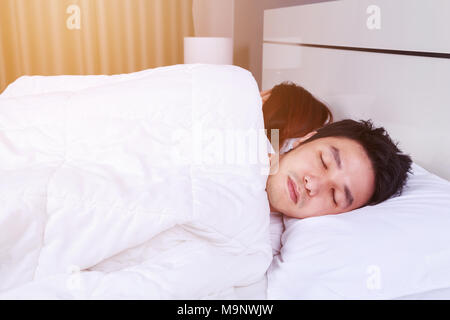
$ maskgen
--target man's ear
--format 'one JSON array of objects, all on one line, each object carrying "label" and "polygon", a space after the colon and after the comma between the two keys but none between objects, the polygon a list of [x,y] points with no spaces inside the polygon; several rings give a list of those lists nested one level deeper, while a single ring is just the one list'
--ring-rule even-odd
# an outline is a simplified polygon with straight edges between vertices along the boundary
[{"label": "man's ear", "polygon": [[316,134],[318,132],[316,131],[312,131],[304,136],[296,139],[292,144],[292,149],[296,148],[299,144],[305,141]]}]

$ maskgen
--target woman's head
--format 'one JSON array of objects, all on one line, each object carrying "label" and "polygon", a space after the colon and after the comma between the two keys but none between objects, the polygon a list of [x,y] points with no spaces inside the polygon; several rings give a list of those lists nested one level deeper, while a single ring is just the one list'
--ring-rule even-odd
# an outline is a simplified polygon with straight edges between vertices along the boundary
[{"label": "woman's head", "polygon": [[312,94],[302,87],[290,82],[284,82],[272,88],[270,96],[267,101],[263,104],[264,121],[267,134],[270,140],[270,130],[275,129],[279,129],[279,145],[282,146],[286,139],[293,138],[302,137],[308,133],[317,129],[334,120],[332,114],[325,104],[315,98]]}]

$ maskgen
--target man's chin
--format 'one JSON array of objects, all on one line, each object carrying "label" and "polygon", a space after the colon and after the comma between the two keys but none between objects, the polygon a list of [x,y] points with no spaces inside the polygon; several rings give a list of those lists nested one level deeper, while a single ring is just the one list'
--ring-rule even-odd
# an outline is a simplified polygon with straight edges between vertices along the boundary
[{"label": "man's chin", "polygon": [[297,218],[298,214],[290,212],[288,211],[290,210],[286,210],[272,206],[272,205],[269,201],[270,210],[271,212],[275,212],[280,213],[288,217]]},{"label": "man's chin", "polygon": [[283,215],[288,217],[293,218],[300,219],[298,216],[298,214],[294,214],[289,212],[281,212]]}]

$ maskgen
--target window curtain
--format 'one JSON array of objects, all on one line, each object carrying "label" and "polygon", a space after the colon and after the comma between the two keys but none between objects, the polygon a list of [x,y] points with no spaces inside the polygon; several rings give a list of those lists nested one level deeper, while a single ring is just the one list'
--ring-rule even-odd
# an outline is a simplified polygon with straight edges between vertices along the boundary
[{"label": "window curtain", "polygon": [[110,74],[127,73],[160,66],[183,63],[183,37],[194,35],[192,12],[192,0],[0,0],[0,94],[7,85],[22,75],[98,74]]}]

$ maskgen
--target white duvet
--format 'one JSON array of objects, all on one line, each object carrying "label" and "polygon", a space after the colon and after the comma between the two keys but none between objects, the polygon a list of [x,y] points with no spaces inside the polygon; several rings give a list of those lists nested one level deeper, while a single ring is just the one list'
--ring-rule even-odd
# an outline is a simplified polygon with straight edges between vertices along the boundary
[{"label": "white duvet", "polygon": [[[249,71],[233,66],[191,65],[177,65],[111,77],[109,83],[79,90],[52,92],[21,96],[8,93],[0,96],[0,298],[92,299],[184,299],[233,298],[233,287],[250,285],[264,275],[272,259],[269,231],[269,207],[265,190],[266,176],[263,169],[268,163],[247,161],[228,164],[207,163],[205,157],[219,145],[217,139],[203,139],[198,146],[193,144],[196,127],[223,130],[262,130],[264,125],[258,88]],[[86,77],[86,81],[94,85],[99,78]],[[198,150],[202,150],[202,162],[198,162]],[[179,161],[190,157],[197,161]]]}]

